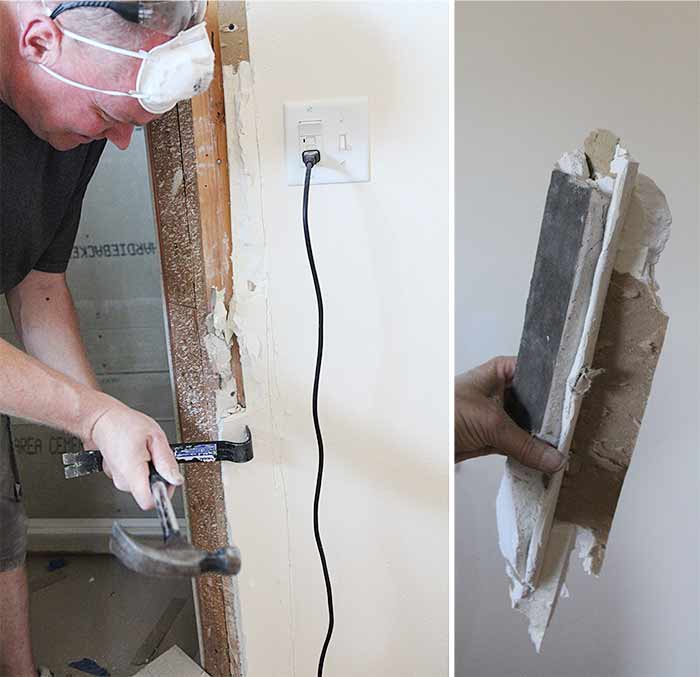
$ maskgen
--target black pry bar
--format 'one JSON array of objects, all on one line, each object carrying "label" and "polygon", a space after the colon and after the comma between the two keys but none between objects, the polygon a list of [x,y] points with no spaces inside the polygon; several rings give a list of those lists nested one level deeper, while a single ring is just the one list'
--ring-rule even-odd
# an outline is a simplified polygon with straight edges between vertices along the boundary
[{"label": "black pry bar", "polygon": [[[246,425],[246,440],[241,442],[217,441],[175,444],[170,445],[178,463],[199,463],[227,461],[237,463],[245,463],[253,459],[253,452],[251,432]],[[100,450],[90,450],[73,453],[64,453],[62,457],[64,466],[64,475],[66,479],[70,479],[96,473],[103,472],[103,458]]]}]

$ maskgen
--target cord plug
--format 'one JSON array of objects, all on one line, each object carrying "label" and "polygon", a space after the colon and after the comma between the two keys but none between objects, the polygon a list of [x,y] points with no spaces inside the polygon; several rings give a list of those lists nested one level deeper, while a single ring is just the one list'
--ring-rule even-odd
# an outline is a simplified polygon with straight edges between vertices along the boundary
[{"label": "cord plug", "polygon": [[321,155],[319,150],[315,149],[311,150],[304,150],[302,153],[302,160],[303,164],[307,167],[313,167],[314,165],[319,163],[321,159]]}]

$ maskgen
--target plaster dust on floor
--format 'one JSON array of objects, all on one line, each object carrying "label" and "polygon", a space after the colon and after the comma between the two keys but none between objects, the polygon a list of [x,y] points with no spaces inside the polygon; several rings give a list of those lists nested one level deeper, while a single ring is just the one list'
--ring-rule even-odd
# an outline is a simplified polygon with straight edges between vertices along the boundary
[{"label": "plaster dust on floor", "polygon": [[30,553],[27,562],[31,609],[32,641],[37,662],[50,668],[54,677],[75,677],[86,674],[69,665],[86,657],[106,669],[115,677],[139,674],[145,665],[177,645],[191,659],[196,658],[198,649],[194,599],[190,582],[185,579],[152,579],[130,571],[110,555],[85,554],[45,555]]},{"label": "plaster dust on floor", "polygon": [[602,249],[596,265],[585,322],[560,409],[561,433],[554,442],[568,457],[567,466],[544,485],[540,474],[525,468],[516,462],[508,461],[498,494],[497,507],[499,542],[511,583],[511,603],[528,617],[530,636],[538,652],[560,596],[568,594],[565,583],[571,553],[576,545],[586,572],[597,575],[601,569],[611,525],[627,468],[631,459],[663,341],[668,320],[658,299],[654,267],[669,237],[671,217],[665,197],[651,179],[637,172],[637,165],[612,132],[596,129],[586,140],[583,148],[563,155],[556,168],[584,180],[611,196]]}]

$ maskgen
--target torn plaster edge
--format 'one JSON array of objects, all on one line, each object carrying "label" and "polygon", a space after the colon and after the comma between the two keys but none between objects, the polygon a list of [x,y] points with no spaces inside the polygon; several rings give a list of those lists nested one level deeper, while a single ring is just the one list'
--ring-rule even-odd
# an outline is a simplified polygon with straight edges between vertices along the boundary
[{"label": "torn plaster edge", "polygon": [[578,556],[582,563],[582,567],[587,574],[597,577],[599,575],[604,559],[606,547],[606,543],[600,541],[593,530],[579,525],[575,525],[576,533],[576,547]]},{"label": "torn plaster edge", "polygon": [[[248,667],[246,655],[246,639],[243,630],[243,621],[241,607],[239,582],[237,576],[232,576],[227,585],[222,586],[226,611],[229,644],[235,646],[238,650],[229,652],[230,675],[248,676]],[[235,664],[236,655],[240,660],[240,665]],[[226,519],[227,527],[230,520]],[[229,543],[234,542],[229,539]]]},{"label": "torn plaster edge", "polygon": [[237,386],[232,367],[232,340],[234,335],[231,314],[225,303],[225,290],[212,288],[211,292],[210,303],[211,310],[205,319],[206,329],[204,343],[211,367],[218,379],[218,387],[215,394],[216,404],[216,418],[219,436],[221,436],[224,420],[236,413],[244,411],[238,401],[237,392]]},{"label": "torn plaster edge", "polygon": [[627,273],[646,284],[652,292],[657,307],[663,312],[661,300],[657,294],[659,287],[655,277],[655,267],[670,237],[672,217],[668,203],[663,192],[651,178],[639,173],[632,198],[629,217],[626,221],[622,239],[614,267],[619,273]]},{"label": "torn plaster edge", "polygon": [[[231,201],[232,244],[231,259],[235,277],[228,317],[230,327],[238,339],[243,376],[246,386],[246,411],[233,413],[222,422],[227,426],[243,417],[251,429],[256,456],[253,462],[272,464],[275,495],[280,495],[282,519],[286,525],[287,577],[280,577],[277,584],[280,588],[280,614],[287,616],[288,663],[294,673],[296,664],[295,617],[291,532],[287,507],[288,495],[280,438],[273,406],[279,398],[275,375],[274,335],[269,297],[268,248],[263,207],[263,193],[258,123],[253,71],[250,62],[242,61],[236,66],[223,64],[224,103],[227,122],[227,144]],[[235,490],[232,479],[224,474],[224,493]],[[267,459],[259,455],[258,449],[271,456]],[[241,651],[245,663],[246,652]]]},{"label": "torn plaster edge", "polygon": [[[654,293],[659,289],[654,273],[654,269],[669,239],[672,221],[672,217],[665,194],[651,178],[639,172],[636,177],[627,215],[624,221],[614,265],[614,269],[621,273],[627,273],[647,284]],[[628,151],[618,143],[610,167],[611,175],[597,175],[591,178],[584,150],[580,149],[570,152],[564,153],[554,167],[560,170],[589,181],[605,192],[612,193],[614,189],[614,175],[618,174],[624,164],[632,160]],[[657,306],[661,309],[661,300],[656,296]]]},{"label": "torn plaster edge", "polygon": [[575,534],[576,530],[574,526],[567,523],[556,522],[552,525],[549,542],[544,561],[544,572],[540,579],[537,592],[541,594],[534,594],[523,600],[516,607],[527,616],[529,636],[537,652],[540,652],[546,629],[551,621],[560,597],[564,596],[568,597],[565,582],[570,560],[570,556],[576,544]]},{"label": "torn plaster edge", "polygon": [[[601,251],[593,278],[589,303],[578,349],[574,358],[566,387],[562,412],[562,425],[558,448],[564,455],[568,455],[583,397],[590,386],[591,368],[604,305],[625,219],[636,180],[638,164],[629,158],[620,158],[620,162],[615,167],[617,171],[606,223]],[[535,587],[539,577],[561,485],[565,470],[561,469],[550,481],[533,533],[529,549],[525,581]]]}]

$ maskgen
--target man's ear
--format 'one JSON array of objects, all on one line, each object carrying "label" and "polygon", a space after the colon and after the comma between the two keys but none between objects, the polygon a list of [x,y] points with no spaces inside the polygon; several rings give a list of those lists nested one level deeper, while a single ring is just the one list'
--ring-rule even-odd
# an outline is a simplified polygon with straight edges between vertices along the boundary
[{"label": "man's ear", "polygon": [[36,15],[29,18],[21,34],[19,47],[21,55],[29,62],[51,66],[57,61],[61,53],[63,37],[63,33],[53,20],[46,16]]}]

